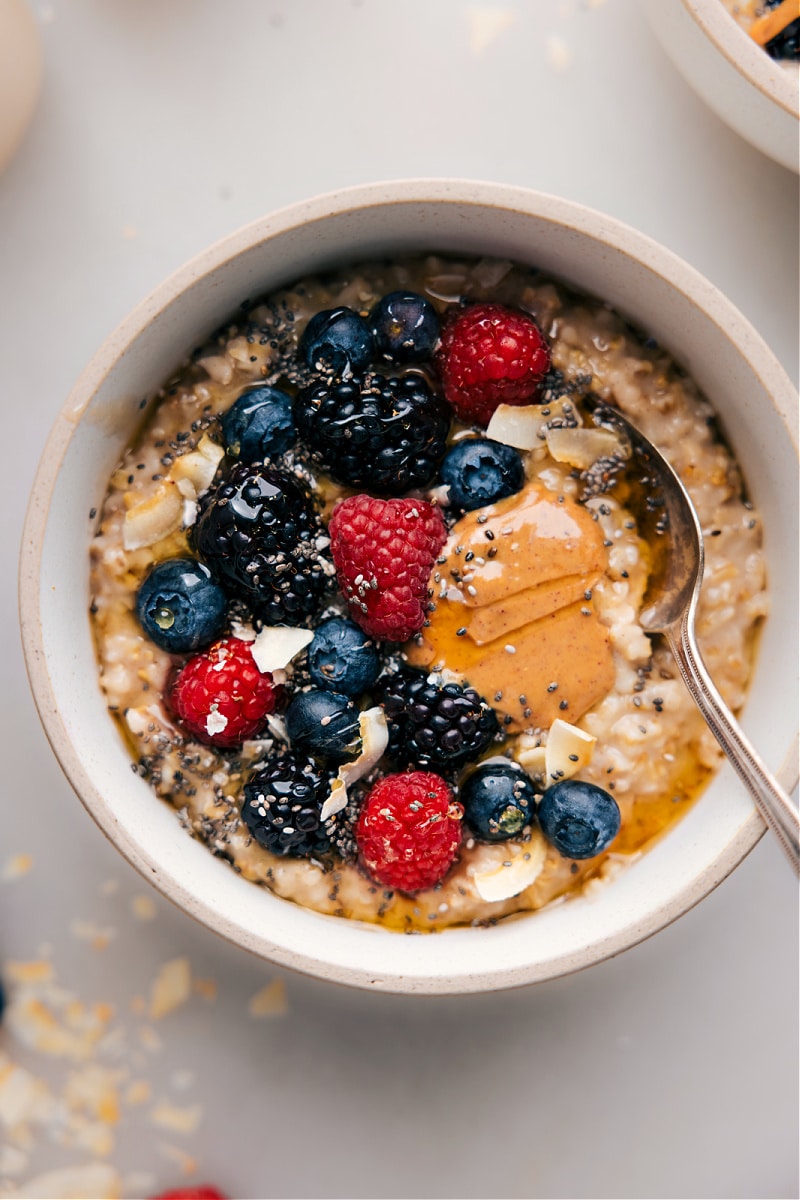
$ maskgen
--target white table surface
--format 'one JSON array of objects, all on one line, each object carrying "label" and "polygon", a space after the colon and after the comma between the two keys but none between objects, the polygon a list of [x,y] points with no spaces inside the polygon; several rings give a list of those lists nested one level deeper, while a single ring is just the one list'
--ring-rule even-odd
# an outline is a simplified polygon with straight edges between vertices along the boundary
[{"label": "white table surface", "polygon": [[[272,208],[332,188],[381,178],[435,175],[482,178],[536,187],[606,210],[658,239],[699,268],[745,312],[793,375],[797,373],[797,179],[747,146],[705,109],[665,57],[634,0],[509,0],[481,5],[438,0],[36,0],[46,63],[44,94],[30,135],[0,182],[0,397],[10,427],[2,473],[3,817],[0,870],[19,853],[33,856],[30,872],[0,886],[0,959],[52,959],[59,984],[83,1000],[112,1002],[130,1048],[122,1064],[152,1085],[151,1103],[124,1106],[108,1159],[124,1177],[127,1197],[193,1180],[210,1180],[236,1197],[796,1197],[798,929],[795,885],[777,848],[766,838],[732,877],[698,908],[649,942],[576,977],[505,994],[433,999],[372,996],[279,972],[220,941],[158,897],[102,838],[61,776],[37,720],[19,651],[14,576],[25,501],[45,435],[78,371],[119,319],[175,266],[219,236]],[[219,987],[216,1002],[198,996],[156,1024],[133,1012],[163,961],[182,956]],[[93,1160],[86,1148],[60,1146],[44,1124],[24,1155],[7,1156],[0,1188],[20,1185],[48,1167]],[[75,1063],[19,1046],[7,1029],[0,1048],[62,1096]],[[251,996],[276,977],[285,980],[288,1012],[257,1021],[247,1013]],[[160,1100],[203,1109],[194,1133],[173,1132],[153,1121]],[[157,919],[137,919],[130,905],[145,893],[155,900]],[[87,925],[108,930],[107,949],[87,941]],[[196,1160],[196,1174],[182,1174],[180,1151]],[[161,1048],[140,1032],[155,1024]]]}]

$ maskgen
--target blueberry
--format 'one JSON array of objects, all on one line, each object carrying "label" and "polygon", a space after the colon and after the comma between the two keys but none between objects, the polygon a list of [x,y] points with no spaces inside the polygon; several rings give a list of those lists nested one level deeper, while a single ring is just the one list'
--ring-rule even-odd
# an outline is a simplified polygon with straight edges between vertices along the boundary
[{"label": "blueberry", "polygon": [[191,558],[178,558],[163,561],[152,568],[140,586],[136,600],[136,614],[143,629],[161,649],[178,654],[193,651],[211,642],[222,630],[225,623],[226,599],[223,589],[213,581],[209,569],[203,564]]},{"label": "blueberry", "polygon": [[503,841],[516,835],[531,822],[535,813],[535,788],[523,769],[511,763],[489,763],[471,772],[462,787],[459,798],[464,807],[466,820],[478,837],[492,842]]},{"label": "blueberry", "polygon": [[381,666],[377,648],[365,633],[351,620],[333,618],[321,623],[316,629],[308,651],[308,666],[312,681],[321,688],[351,696],[358,696],[372,687],[377,678]]},{"label": "blueberry", "polygon": [[369,318],[369,322],[379,354],[389,361],[399,364],[420,362],[432,357],[439,339],[440,323],[435,307],[426,299],[417,293],[405,291],[395,291],[384,296],[373,308]]},{"label": "blueberry", "polygon": [[449,487],[450,502],[457,508],[468,511],[487,505],[519,491],[524,481],[524,471],[521,457],[516,449],[486,438],[475,438],[457,442],[448,452],[442,462],[440,470],[441,478]]},{"label": "blueberry", "polygon": [[297,694],[290,704],[285,717],[287,733],[294,751],[303,751],[323,763],[336,765],[358,756],[361,749],[359,711],[347,696],[329,691],[313,690]]},{"label": "blueberry", "polygon": [[306,365],[311,369],[340,374],[348,365],[351,372],[358,372],[368,367],[374,356],[375,350],[374,340],[368,324],[358,313],[346,306],[318,312],[309,322],[299,342],[299,352]]},{"label": "blueberry", "polygon": [[582,781],[564,780],[545,790],[540,802],[538,812],[539,823],[543,834],[566,858],[585,859],[601,853],[613,842],[620,828],[620,813],[615,798],[598,786]]},{"label": "blueberry", "polygon": [[269,385],[245,391],[223,416],[221,422],[227,451],[229,455],[246,463],[261,461],[284,453],[296,442],[297,434],[292,415],[292,399],[284,392]]}]

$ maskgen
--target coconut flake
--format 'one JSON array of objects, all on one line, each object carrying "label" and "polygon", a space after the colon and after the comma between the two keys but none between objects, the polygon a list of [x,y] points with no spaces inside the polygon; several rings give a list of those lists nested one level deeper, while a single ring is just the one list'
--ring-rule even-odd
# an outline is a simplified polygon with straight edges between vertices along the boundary
[{"label": "coconut flake", "polygon": [[184,506],[184,499],[173,480],[166,479],[153,495],[133,506],[126,512],[122,532],[124,550],[134,550],[150,546],[178,529],[182,521]]},{"label": "coconut flake", "polygon": [[169,478],[175,481],[178,486],[188,483],[198,495],[211,485],[220,462],[224,456],[224,449],[205,435],[200,440],[195,450],[183,455],[176,459],[169,473]]},{"label": "coconut flake", "polygon": [[250,998],[248,1005],[248,1014],[254,1018],[274,1018],[286,1015],[289,1009],[285,981],[281,978],[276,978],[262,988]]},{"label": "coconut flake", "polygon": [[152,985],[150,1004],[150,1015],[152,1019],[160,1019],[186,1002],[191,994],[191,970],[188,958],[180,957],[164,963]]},{"label": "coconut flake", "polygon": [[303,650],[313,641],[313,631],[289,626],[274,626],[264,628],[255,638],[251,647],[254,661],[261,673],[269,673],[283,669]]},{"label": "coconut flake", "polygon": [[379,705],[359,713],[359,724],[362,747],[361,753],[356,759],[342,765],[337,775],[332,782],[330,795],[324,804],[321,813],[321,820],[325,820],[346,808],[348,797],[347,788],[370,772],[383,755],[388,744],[388,726],[383,709]]},{"label": "coconut flake", "polygon": [[546,405],[534,405],[516,406],[504,404],[499,405],[492,416],[486,430],[486,436],[502,443],[524,450],[533,450],[542,445],[543,432],[550,423],[568,418],[572,422],[581,423],[581,418],[570,398],[562,398]]},{"label": "coconut flake", "polygon": [[58,1197],[62,1200],[113,1200],[121,1195],[122,1184],[119,1174],[110,1164],[95,1162],[83,1165],[63,1167],[39,1175],[14,1191],[13,1196],[20,1200],[41,1200],[45,1197]]},{"label": "coconut flake", "polygon": [[542,870],[546,857],[547,845],[541,833],[534,831],[528,842],[517,844],[512,851],[509,843],[509,856],[501,866],[474,873],[473,883],[481,899],[488,902],[498,902],[513,898],[535,882]]},{"label": "coconut flake", "polygon": [[346,807],[348,800],[347,786],[340,774],[332,780],[330,794],[321,808],[320,819],[323,823]]},{"label": "coconut flake", "polygon": [[548,428],[545,432],[545,439],[550,453],[555,460],[586,470],[600,458],[629,457],[629,450],[617,434],[609,430],[580,428]]},{"label": "coconut flake", "polygon": [[207,716],[205,724],[206,731],[209,736],[213,736],[223,732],[227,728],[228,722],[228,718],[223,714],[216,710],[212,710]]},{"label": "coconut flake", "polygon": [[545,754],[545,768],[548,781],[556,781],[572,777],[591,761],[597,738],[574,725],[557,718],[550,727]]}]

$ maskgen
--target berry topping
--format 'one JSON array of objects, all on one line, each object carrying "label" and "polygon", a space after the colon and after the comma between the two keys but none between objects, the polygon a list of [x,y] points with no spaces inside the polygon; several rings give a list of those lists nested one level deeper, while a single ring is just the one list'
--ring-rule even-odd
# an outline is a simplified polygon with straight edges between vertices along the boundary
[{"label": "berry topping", "polygon": [[371,372],[364,376],[336,382],[318,381],[295,396],[293,409],[295,422],[314,462],[322,466],[337,482],[391,495],[425,486],[433,479],[444,452],[450,420],[446,405],[420,375],[410,373],[394,379]]},{"label": "berry topping", "polygon": [[469,306],[444,327],[437,362],[446,399],[462,421],[486,425],[499,404],[519,405],[533,402],[550,365],[550,351],[544,336],[533,319],[523,312],[492,303],[482,303]]},{"label": "berry topping", "polygon": [[328,579],[318,547],[325,532],[308,492],[297,477],[274,466],[240,463],[233,468],[229,477],[204,497],[193,532],[194,546],[227,592],[242,595],[268,624],[303,625],[321,607]]},{"label": "berry topping", "polygon": [[354,622],[339,618],[332,618],[318,625],[308,651],[308,669],[312,680],[318,687],[355,697],[370,689],[375,682],[380,671],[380,660],[376,646]]},{"label": "berry topping", "polygon": [[178,672],[170,689],[170,701],[172,708],[183,724],[199,741],[221,747],[237,746],[263,729],[268,715],[274,711],[279,693],[270,674],[260,672],[254,662],[249,644],[233,637],[219,640],[206,651],[190,659]]},{"label": "berry topping", "polygon": [[294,697],[286,712],[286,728],[293,750],[308,754],[323,763],[337,765],[358,756],[361,746],[359,719],[359,711],[347,696],[330,691],[313,690],[299,693]]},{"label": "berry topping", "polygon": [[372,309],[369,321],[379,355],[394,364],[418,363],[431,358],[438,344],[440,327],[438,315],[432,303],[417,293],[405,291],[395,291],[383,297]]},{"label": "berry topping", "polygon": [[536,791],[528,775],[516,763],[491,763],[479,766],[468,777],[461,787],[460,798],[465,810],[465,819],[478,837],[492,842],[503,841],[520,833],[534,819]]},{"label": "berry topping", "polygon": [[440,477],[448,485],[450,503],[461,510],[469,511],[493,503],[520,490],[524,481],[524,470],[520,453],[511,446],[485,438],[475,438],[458,442],[447,452],[440,469]]},{"label": "berry topping", "polygon": [[380,699],[385,711],[389,727],[389,744],[387,753],[398,765],[431,766],[441,770],[452,770],[476,758],[490,746],[498,730],[496,714],[474,689],[451,682],[440,686],[430,682],[426,672],[404,667],[399,672],[383,677]]},{"label": "berry topping", "polygon": [[178,654],[190,652],[212,641],[222,631],[226,612],[226,596],[221,587],[212,580],[210,571],[205,565],[191,558],[177,558],[160,562],[152,568],[140,586],[136,599],[136,614],[144,631],[161,649]]},{"label": "berry topping", "polygon": [[417,771],[385,776],[374,785],[363,804],[356,828],[356,837],[362,863],[371,877],[383,886],[410,893],[433,887],[442,880],[456,856],[461,839],[462,807],[454,801],[447,783],[437,774]]},{"label": "berry topping", "polygon": [[590,783],[574,780],[564,780],[547,789],[542,796],[538,811],[539,823],[543,834],[563,856],[575,859],[584,859],[592,857],[607,849],[616,837],[620,827],[620,811],[614,798],[603,789]]},{"label": "berry topping", "polygon": [[283,454],[294,445],[297,435],[292,416],[292,399],[284,392],[269,385],[245,391],[221,418],[222,429],[228,455],[249,463]]},{"label": "berry topping", "polygon": [[338,307],[333,309],[320,311],[310,319],[300,340],[299,353],[306,366],[321,373],[340,374],[348,368],[351,373],[365,369],[373,359],[375,350],[373,337],[367,322],[357,313],[348,307]]},{"label": "berry topping", "polygon": [[224,1194],[214,1187],[209,1185],[199,1185],[195,1187],[174,1189],[161,1193],[155,1197],[150,1200],[229,1200]]},{"label": "berry topping", "polygon": [[262,768],[254,773],[245,785],[241,813],[248,830],[258,843],[276,855],[303,858],[327,853],[331,847],[333,824],[322,821],[321,812],[330,791],[330,777],[311,760],[299,760],[285,753],[270,758]]},{"label": "berry topping", "polygon": [[329,526],[331,549],[340,588],[349,605],[353,618],[366,633],[379,640],[403,642],[422,627],[428,607],[428,584],[432,566],[446,539],[446,529],[440,511],[427,502],[410,498],[383,500],[357,494],[341,502],[334,509]]}]

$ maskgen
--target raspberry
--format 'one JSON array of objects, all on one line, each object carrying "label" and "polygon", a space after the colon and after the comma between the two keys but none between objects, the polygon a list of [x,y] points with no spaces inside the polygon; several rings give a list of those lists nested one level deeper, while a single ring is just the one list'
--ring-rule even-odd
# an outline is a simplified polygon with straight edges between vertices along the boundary
[{"label": "raspberry", "polygon": [[516,405],[532,402],[550,365],[550,351],[543,334],[533,319],[524,313],[498,304],[473,304],[454,318],[443,330],[437,362],[445,397],[459,418],[467,422],[486,425],[500,403]]},{"label": "raspberry", "polygon": [[199,1185],[195,1187],[174,1189],[161,1193],[151,1200],[227,1200],[227,1196],[211,1185]]},{"label": "raspberry", "polygon": [[356,829],[356,837],[362,862],[370,876],[381,885],[409,893],[433,887],[444,877],[456,856],[461,839],[462,806],[454,801],[448,784],[436,774],[418,771],[385,776],[373,786],[362,807]]},{"label": "raspberry", "polygon": [[188,660],[178,673],[170,689],[170,698],[173,709],[184,725],[199,741],[221,747],[237,746],[262,730],[267,716],[274,710],[279,693],[268,673],[261,673],[254,662],[250,647],[246,642],[230,637],[215,642],[207,651]]},{"label": "raspberry", "polygon": [[409,498],[383,500],[362,494],[348,498],[337,505],[330,520],[328,531],[340,589],[349,605],[353,618],[364,631],[375,639],[399,642],[405,641],[422,627],[428,606],[428,585],[432,566],[446,538],[446,529],[440,511],[427,502]]}]

